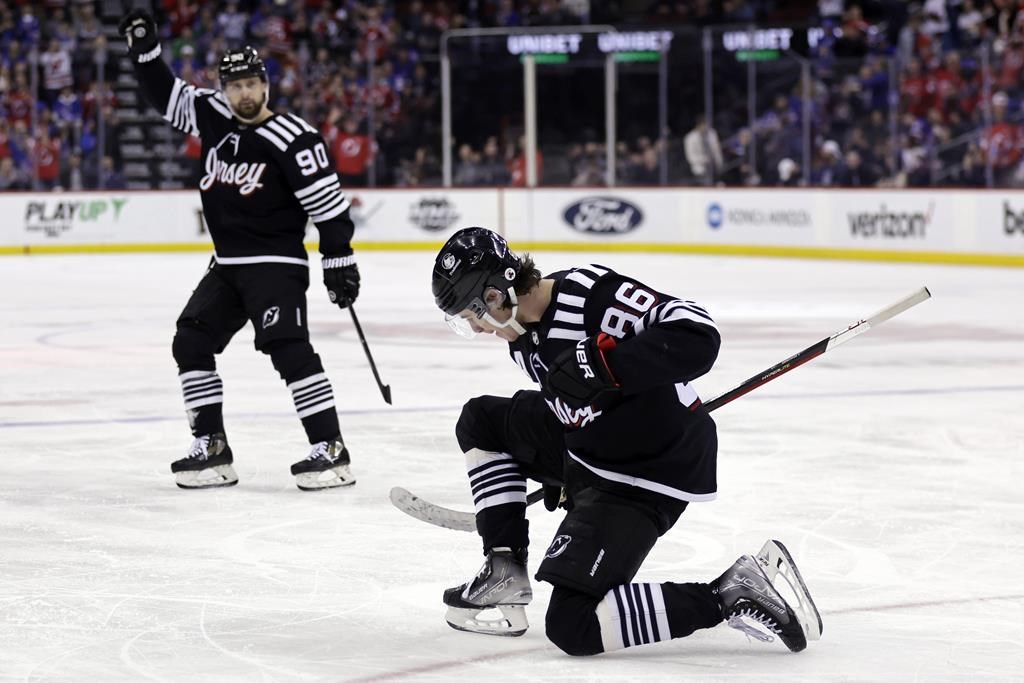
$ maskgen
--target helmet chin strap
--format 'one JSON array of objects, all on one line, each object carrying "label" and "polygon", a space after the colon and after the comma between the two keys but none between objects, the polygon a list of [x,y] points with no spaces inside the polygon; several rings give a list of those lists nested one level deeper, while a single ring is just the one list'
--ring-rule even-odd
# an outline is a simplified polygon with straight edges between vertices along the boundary
[{"label": "helmet chin strap", "polygon": [[500,322],[488,313],[483,316],[486,321],[496,328],[503,328],[510,327],[520,335],[526,334],[526,329],[518,322],[516,318],[518,310],[518,300],[513,287],[508,287],[507,294],[512,304],[512,309],[510,318],[504,322]]}]

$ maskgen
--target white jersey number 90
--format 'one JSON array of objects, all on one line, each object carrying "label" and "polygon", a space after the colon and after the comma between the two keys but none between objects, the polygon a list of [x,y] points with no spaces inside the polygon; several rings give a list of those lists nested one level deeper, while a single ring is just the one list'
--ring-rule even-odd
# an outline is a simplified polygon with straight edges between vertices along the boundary
[{"label": "white jersey number 90", "polygon": [[322,142],[317,144],[311,149],[305,149],[298,152],[295,157],[301,173],[305,176],[309,176],[316,173],[320,170],[328,167],[329,162],[325,146]]}]

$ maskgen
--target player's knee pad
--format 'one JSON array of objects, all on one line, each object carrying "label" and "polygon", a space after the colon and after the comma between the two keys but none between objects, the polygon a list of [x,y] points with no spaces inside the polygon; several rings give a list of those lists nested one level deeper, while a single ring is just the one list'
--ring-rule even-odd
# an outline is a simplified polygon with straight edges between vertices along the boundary
[{"label": "player's knee pad", "polygon": [[273,365],[283,380],[288,383],[324,372],[320,357],[315,353],[311,344],[304,340],[279,340],[268,344],[261,350],[270,356]]},{"label": "player's knee pad", "polygon": [[194,327],[179,324],[172,342],[172,354],[181,372],[185,372],[197,370],[206,370],[211,371],[215,369],[215,363],[214,356],[217,350],[216,341],[203,331]]},{"label": "player's knee pad", "polygon": [[596,614],[596,609],[601,599],[561,586],[554,586],[545,618],[546,635],[551,642],[567,654],[575,656],[595,655],[604,651],[599,621]]},{"label": "player's knee pad", "polygon": [[495,452],[505,451],[508,447],[503,441],[498,425],[502,425],[511,399],[485,395],[470,399],[464,405],[456,425],[456,437],[461,449],[466,452],[474,448]]},{"label": "player's knee pad", "polygon": [[600,600],[612,586],[627,583],[632,579],[660,535],[658,527],[642,503],[588,487],[573,496],[573,508],[563,520],[539,567],[536,578],[586,594]]}]

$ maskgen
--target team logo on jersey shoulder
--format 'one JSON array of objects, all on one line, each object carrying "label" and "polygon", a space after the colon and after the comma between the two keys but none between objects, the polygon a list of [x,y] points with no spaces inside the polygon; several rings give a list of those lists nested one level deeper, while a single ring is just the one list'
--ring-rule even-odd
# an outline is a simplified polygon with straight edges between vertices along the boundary
[{"label": "team logo on jersey shoulder", "polygon": [[572,536],[563,534],[556,536],[548,548],[545,554],[545,559],[553,559],[563,554],[572,540]]},{"label": "team logo on jersey shoulder", "polygon": [[278,306],[273,306],[264,311],[262,318],[262,329],[266,329],[274,325],[279,321],[280,314],[280,310]]}]

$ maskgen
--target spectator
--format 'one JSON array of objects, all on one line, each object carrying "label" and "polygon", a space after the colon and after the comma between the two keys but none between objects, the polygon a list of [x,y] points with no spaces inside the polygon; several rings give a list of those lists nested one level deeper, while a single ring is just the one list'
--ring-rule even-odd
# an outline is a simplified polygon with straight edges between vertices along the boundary
[{"label": "spectator", "polygon": [[[514,149],[514,151],[510,150],[511,154],[507,154],[508,162],[508,167],[511,177],[511,186],[522,187],[527,186],[527,171],[526,164],[527,160],[525,151],[526,143],[526,137],[524,135],[519,138],[518,144]],[[535,153],[536,178],[538,186],[542,183],[543,173],[543,156],[538,146]]]},{"label": "spectator", "polygon": [[331,142],[332,152],[342,187],[364,187],[367,183],[367,174],[370,167],[374,162],[373,144],[369,137],[359,132],[357,123],[354,118],[348,117],[343,121],[343,129],[335,134]]},{"label": "spectator", "polygon": [[14,163],[11,157],[0,159],[0,191],[28,190],[30,187],[27,177]]},{"label": "spectator", "polygon": [[800,176],[801,170],[799,164],[789,158],[785,158],[779,161],[777,168],[778,182],[778,186],[794,187],[800,185]]},{"label": "spectator", "polygon": [[484,184],[496,186],[507,185],[511,178],[502,156],[497,137],[491,135],[485,142],[482,157],[479,162],[481,178]]},{"label": "spectator", "polygon": [[483,178],[480,167],[480,155],[475,152],[471,145],[463,143],[458,149],[458,161],[455,167],[453,181],[456,186],[474,186],[482,184]]},{"label": "spectator", "polygon": [[83,165],[82,155],[74,152],[69,158],[66,166],[62,171],[60,175],[60,187],[65,190],[70,191],[79,191],[96,187],[96,181],[95,166],[92,171]]},{"label": "spectator", "polygon": [[992,102],[992,125],[986,129],[981,139],[981,148],[990,158],[996,174],[996,181],[998,185],[1006,185],[1021,158],[1022,135],[1019,125],[1007,120],[1007,110],[1009,99],[1004,92],[998,92],[993,95]]},{"label": "spectator", "polygon": [[854,149],[847,151],[845,158],[845,165],[838,174],[836,178],[836,185],[850,187],[872,187],[877,183],[878,179],[877,175],[869,168],[864,165],[860,153]]},{"label": "spectator", "polygon": [[715,184],[724,164],[721,146],[716,131],[709,126],[704,115],[699,115],[696,120],[695,127],[684,137],[684,147],[686,160],[694,176],[700,179],[702,183],[709,186]]},{"label": "spectator", "polygon": [[52,106],[61,91],[72,86],[72,61],[70,53],[65,50],[57,40],[53,39],[49,43],[48,49],[39,57],[43,72],[43,81],[44,95],[48,104]]},{"label": "spectator", "polygon": [[60,144],[58,140],[53,140],[45,130],[41,130],[33,147],[34,162],[37,184],[43,189],[53,189],[57,184],[60,178],[61,169],[60,158]]},{"label": "spectator", "polygon": [[109,156],[104,156],[102,160],[100,183],[99,184],[101,188],[118,190],[125,189],[126,184],[122,174],[115,167],[113,158]]}]

